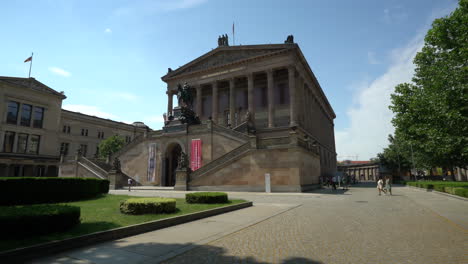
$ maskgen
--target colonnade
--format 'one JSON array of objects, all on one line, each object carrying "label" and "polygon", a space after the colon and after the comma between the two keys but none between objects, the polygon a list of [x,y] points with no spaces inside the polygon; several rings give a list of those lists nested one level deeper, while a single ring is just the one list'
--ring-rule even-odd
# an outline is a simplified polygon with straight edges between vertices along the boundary
[{"label": "colonnade", "polygon": [[365,181],[376,181],[379,177],[379,168],[375,166],[373,167],[357,167],[345,168],[342,172],[346,173],[351,176],[355,176],[356,180]]},{"label": "colonnade", "polygon": [[[203,97],[202,86],[211,85],[212,89],[212,101],[211,105],[212,107],[211,116],[214,121],[218,121],[219,105],[218,86],[221,81],[228,82],[229,86],[229,118],[231,125],[235,117],[236,102],[235,97],[235,89],[234,80],[238,78],[247,78],[247,96],[248,108],[253,122],[255,119],[255,111],[254,84],[254,72],[250,72],[249,73],[242,75],[214,81],[206,83],[201,83],[195,86],[196,92],[195,103],[196,101],[196,107],[195,112],[200,118],[202,115],[202,95]],[[296,69],[294,65],[287,66],[288,74],[289,103],[290,125],[293,126],[297,125],[296,94],[295,84],[296,78]],[[274,89],[274,73],[276,69],[266,69],[263,73],[266,73],[267,79],[268,125],[269,129],[275,126]],[[177,93],[173,89],[166,92],[168,96],[168,106],[167,110],[168,116],[171,116],[173,111],[173,95]],[[257,74],[262,72],[255,72]]]}]

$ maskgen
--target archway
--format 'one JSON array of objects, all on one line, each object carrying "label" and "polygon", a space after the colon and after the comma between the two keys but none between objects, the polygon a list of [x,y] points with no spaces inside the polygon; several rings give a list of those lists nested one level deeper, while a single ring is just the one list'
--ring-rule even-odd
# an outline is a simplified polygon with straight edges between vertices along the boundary
[{"label": "archway", "polygon": [[167,147],[165,155],[165,171],[163,183],[164,186],[173,186],[175,185],[176,177],[176,171],[182,150],[181,146],[176,143],[172,143]]}]

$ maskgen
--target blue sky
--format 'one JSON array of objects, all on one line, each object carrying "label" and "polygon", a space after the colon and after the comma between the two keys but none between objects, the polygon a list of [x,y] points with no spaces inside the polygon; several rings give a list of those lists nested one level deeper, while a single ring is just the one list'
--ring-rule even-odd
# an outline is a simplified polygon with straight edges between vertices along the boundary
[{"label": "blue sky", "polygon": [[410,80],[414,69],[412,59],[423,43],[424,36],[434,18],[447,15],[457,7],[457,1],[449,0],[325,1],[243,1],[202,0],[140,1],[35,0],[2,1],[0,21],[1,42],[0,57],[0,76],[28,77],[29,63],[22,63],[34,51],[32,76],[58,91],[64,91],[67,97],[63,104],[66,109],[126,122],[143,121],[155,130],[162,127],[162,115],[166,110],[165,84],[160,79],[170,67],[174,69],[217,47],[217,36],[228,32],[232,45],[232,23],[235,22],[235,44],[282,43],[288,35],[293,34],[321,85],[337,115],[335,122],[335,134],[338,159],[367,159],[373,157],[387,145],[387,135],[393,131],[390,121],[392,116],[388,108],[390,94],[396,84]]}]

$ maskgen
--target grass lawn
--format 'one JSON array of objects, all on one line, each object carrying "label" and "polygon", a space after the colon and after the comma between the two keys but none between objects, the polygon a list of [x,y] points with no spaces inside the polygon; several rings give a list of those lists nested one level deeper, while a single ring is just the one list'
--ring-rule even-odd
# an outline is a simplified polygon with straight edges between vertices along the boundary
[{"label": "grass lawn", "polygon": [[107,194],[95,199],[66,203],[81,207],[81,224],[78,225],[64,233],[52,233],[45,235],[31,237],[24,239],[0,239],[0,251],[23,247],[46,242],[74,237],[95,232],[107,230],[165,218],[182,215],[205,210],[244,202],[244,200],[230,200],[230,204],[187,204],[184,198],[176,198],[176,204],[177,210],[175,213],[167,214],[130,215],[121,214],[119,209],[120,201],[133,197],[125,195],[115,195]]}]

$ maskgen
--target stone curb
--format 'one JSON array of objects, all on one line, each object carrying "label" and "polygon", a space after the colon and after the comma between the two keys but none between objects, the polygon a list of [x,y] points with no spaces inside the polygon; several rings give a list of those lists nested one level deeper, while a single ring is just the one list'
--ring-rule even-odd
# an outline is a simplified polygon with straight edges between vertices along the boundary
[{"label": "stone curb", "polygon": [[144,223],[103,231],[93,233],[77,237],[35,245],[27,247],[0,252],[0,259],[6,263],[16,263],[35,258],[42,257],[70,249],[86,246],[96,243],[119,239],[140,234],[193,221],[208,217],[217,215],[249,207],[253,205],[252,201],[238,204],[226,206],[189,214],[162,219]]},{"label": "stone curb", "polygon": [[405,186],[411,189],[422,191],[435,193],[437,194],[446,196],[458,199],[465,201],[468,201],[468,198],[467,198],[460,196],[455,195],[443,192],[440,192],[435,190],[422,188],[406,185]]}]

